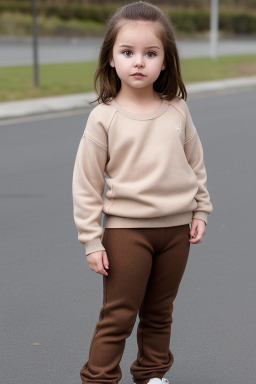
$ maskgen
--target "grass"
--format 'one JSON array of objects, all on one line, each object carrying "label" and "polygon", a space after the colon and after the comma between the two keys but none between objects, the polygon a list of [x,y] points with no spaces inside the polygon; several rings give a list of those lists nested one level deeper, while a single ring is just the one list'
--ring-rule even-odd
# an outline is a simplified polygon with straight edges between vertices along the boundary
[{"label": "grass", "polygon": [[183,79],[185,83],[188,83],[204,81],[217,80],[227,78],[241,77],[248,76],[256,76],[256,54],[249,54],[247,55],[225,56],[220,57],[215,61],[213,61],[209,58],[197,58],[185,59],[181,61]]},{"label": "grass", "polygon": [[6,101],[50,96],[88,92],[93,90],[93,78],[96,67],[96,62],[84,62],[81,63],[46,64],[39,66],[39,79],[40,87],[37,89],[33,87],[33,69],[31,66],[5,67],[0,68],[0,101]]},{"label": "grass", "polygon": [[[35,89],[32,82],[33,74],[31,66],[5,67],[0,67],[0,102],[7,101],[50,96],[79,93],[93,91],[93,77],[96,67],[96,62],[84,62],[81,63],[44,64],[39,67],[39,77],[40,87]],[[225,56],[219,57],[217,61],[213,62],[208,58],[199,58],[183,59],[181,62],[183,79],[186,84],[195,82],[215,80],[245,76],[256,76],[256,55],[241,55],[237,56]]]}]

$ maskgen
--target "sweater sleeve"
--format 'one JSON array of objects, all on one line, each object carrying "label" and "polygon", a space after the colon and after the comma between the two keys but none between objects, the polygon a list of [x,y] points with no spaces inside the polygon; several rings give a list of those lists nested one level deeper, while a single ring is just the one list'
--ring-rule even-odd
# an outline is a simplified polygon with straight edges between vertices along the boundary
[{"label": "sweater sleeve", "polygon": [[72,185],[73,207],[74,220],[78,231],[78,240],[85,245],[86,255],[96,251],[105,250],[101,242],[103,231],[101,224],[102,208],[103,204],[102,197],[104,190],[104,172],[107,159],[108,150],[107,145],[107,134],[101,122],[96,118],[95,114],[91,112],[88,119],[84,133],[80,141],[74,165]]},{"label": "sweater sleeve", "polygon": [[203,219],[207,225],[208,216],[212,211],[213,207],[211,202],[209,193],[207,189],[207,175],[205,166],[204,161],[204,155],[202,145],[199,136],[195,127],[192,120],[189,110],[185,102],[186,116],[186,137],[184,147],[185,154],[188,162],[190,166],[194,172],[197,178],[198,182],[198,190],[196,194],[195,199],[197,202],[197,208],[193,212],[193,218]]}]

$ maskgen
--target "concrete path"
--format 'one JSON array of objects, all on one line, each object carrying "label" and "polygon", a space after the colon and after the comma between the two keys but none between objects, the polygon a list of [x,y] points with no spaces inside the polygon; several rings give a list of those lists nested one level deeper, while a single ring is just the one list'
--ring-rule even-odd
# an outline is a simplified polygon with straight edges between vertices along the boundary
[{"label": "concrete path", "polygon": [[[102,303],[102,276],[90,270],[84,254],[84,247],[77,241],[77,232],[73,219],[71,187],[73,167],[79,142],[85,127],[88,114],[44,119],[38,117],[31,121],[0,126],[0,175],[1,179],[0,208],[1,215],[0,226],[1,247],[0,268],[0,322],[1,384],[81,384],[79,371],[88,357],[90,344]],[[255,254],[255,219],[256,215],[255,194],[256,90],[242,93],[204,97],[189,101],[189,108],[203,145],[208,177],[208,187],[215,211],[210,215],[205,237],[202,244],[192,245],[187,267],[174,305],[173,320],[170,347],[174,355],[174,364],[165,376],[172,384],[255,384],[256,329],[255,282],[256,259]],[[129,369],[137,354],[136,332],[138,323],[138,317],[133,330],[126,343],[121,365],[123,376],[119,384],[133,384]]]},{"label": "concrete path", "polygon": [[[86,93],[82,94],[69,95],[57,97],[41,98],[29,100],[8,102],[0,103],[0,120],[4,120],[14,118],[42,114],[47,114],[61,112],[65,112],[77,110],[83,110],[85,111],[93,107],[88,102],[95,100],[96,96],[94,93]],[[256,89],[256,77],[243,77],[245,78],[227,79],[216,81],[205,82],[190,84],[187,85],[188,99],[192,98],[201,97],[210,94],[216,94],[231,93],[253,89]]]},{"label": "concrete path", "polygon": [[[40,63],[48,63],[71,62],[86,61],[97,60],[102,38],[72,39],[49,39],[41,38],[39,41],[39,57]],[[17,39],[0,38],[0,66],[6,66],[29,65],[32,63],[32,44],[30,38],[17,40]],[[251,54],[256,54],[256,47],[255,38],[244,38],[238,37],[235,39],[220,39],[218,51],[220,55]],[[177,43],[181,57],[187,58],[190,57],[202,57],[209,56],[210,52],[209,39],[191,40],[186,39],[184,40],[178,40]]]}]

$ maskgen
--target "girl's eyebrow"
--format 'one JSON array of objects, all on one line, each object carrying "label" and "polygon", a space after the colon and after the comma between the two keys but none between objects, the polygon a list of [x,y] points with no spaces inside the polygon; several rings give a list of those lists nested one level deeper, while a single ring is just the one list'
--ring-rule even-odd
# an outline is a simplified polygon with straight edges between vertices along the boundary
[{"label": "girl's eyebrow", "polygon": [[[135,48],[133,46],[127,45],[119,45],[119,48]],[[146,47],[146,49],[160,49],[160,47],[156,46],[149,46],[151,47]]]}]

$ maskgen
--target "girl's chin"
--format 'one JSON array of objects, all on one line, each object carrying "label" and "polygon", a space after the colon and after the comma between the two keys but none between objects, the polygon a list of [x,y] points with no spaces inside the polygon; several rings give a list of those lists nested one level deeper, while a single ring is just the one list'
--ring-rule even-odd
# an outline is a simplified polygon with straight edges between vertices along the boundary
[{"label": "girl's chin", "polygon": [[142,82],[138,81],[139,82],[133,82],[133,84],[127,86],[130,88],[133,89],[153,89],[153,84],[146,84]]}]

